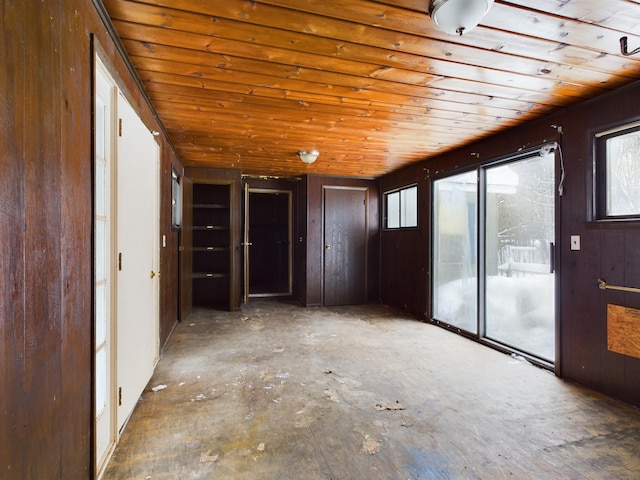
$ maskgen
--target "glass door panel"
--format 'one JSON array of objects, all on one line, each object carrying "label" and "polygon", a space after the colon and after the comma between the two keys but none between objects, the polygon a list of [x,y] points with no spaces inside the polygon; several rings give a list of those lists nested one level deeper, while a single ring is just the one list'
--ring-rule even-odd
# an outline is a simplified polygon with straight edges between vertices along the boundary
[{"label": "glass door panel", "polygon": [[477,172],[473,171],[434,181],[433,272],[433,315],[436,319],[473,333],[477,333],[477,250]]},{"label": "glass door panel", "polygon": [[555,225],[554,227],[554,154],[546,154],[486,169],[485,210],[485,275],[484,280],[485,302],[485,337],[549,361],[553,361],[555,349],[554,332],[554,277],[552,266]]}]

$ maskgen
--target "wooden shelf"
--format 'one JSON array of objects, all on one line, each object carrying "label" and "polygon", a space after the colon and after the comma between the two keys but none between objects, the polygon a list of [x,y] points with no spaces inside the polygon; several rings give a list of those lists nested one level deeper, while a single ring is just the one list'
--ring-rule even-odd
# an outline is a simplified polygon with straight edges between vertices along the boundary
[{"label": "wooden shelf", "polygon": [[228,210],[230,208],[229,205],[221,204],[195,204],[194,203],[193,208],[204,209],[226,209]]},{"label": "wooden shelf", "polygon": [[206,247],[194,247],[193,250],[195,252],[229,252],[230,250],[229,246],[208,246]]},{"label": "wooden shelf", "polygon": [[226,226],[212,225],[201,225],[199,226],[193,226],[193,230],[216,231],[228,231],[230,227]]},{"label": "wooden shelf", "polygon": [[210,272],[193,272],[192,277],[194,279],[213,279],[226,278],[230,277],[228,273]]},{"label": "wooden shelf", "polygon": [[231,274],[231,217],[231,189],[229,184],[194,184],[193,189],[192,220],[193,218],[192,237],[193,268],[192,272],[193,302],[195,306],[230,308]]}]

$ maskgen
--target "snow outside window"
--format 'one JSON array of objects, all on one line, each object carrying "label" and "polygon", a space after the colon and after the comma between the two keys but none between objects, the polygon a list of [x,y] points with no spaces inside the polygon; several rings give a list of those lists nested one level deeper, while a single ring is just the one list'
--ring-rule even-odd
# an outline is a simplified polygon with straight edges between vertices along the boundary
[{"label": "snow outside window", "polygon": [[597,198],[596,211],[598,220],[613,219],[640,218],[640,125],[635,124],[596,135],[596,177],[595,186]]}]

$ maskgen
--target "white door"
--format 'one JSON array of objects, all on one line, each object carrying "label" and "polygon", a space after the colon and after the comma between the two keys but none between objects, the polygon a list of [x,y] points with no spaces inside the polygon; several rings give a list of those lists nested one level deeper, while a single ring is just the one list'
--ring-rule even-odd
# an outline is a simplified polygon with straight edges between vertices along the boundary
[{"label": "white door", "polygon": [[114,82],[97,58],[96,67],[95,102],[94,230],[94,264],[95,358],[95,399],[96,423],[95,458],[98,475],[102,471],[115,445],[116,439],[115,416],[115,391],[114,374],[112,366],[114,357],[113,298],[113,252],[112,233],[113,219],[111,186],[112,182],[114,143],[114,117],[116,88]]},{"label": "white door", "polygon": [[152,375],[158,356],[159,333],[158,320],[158,263],[159,232],[158,197],[159,179],[158,174],[159,148],[153,136],[121,94],[118,99],[117,202],[117,365],[118,404],[117,423],[119,432],[133,411],[139,397]]}]

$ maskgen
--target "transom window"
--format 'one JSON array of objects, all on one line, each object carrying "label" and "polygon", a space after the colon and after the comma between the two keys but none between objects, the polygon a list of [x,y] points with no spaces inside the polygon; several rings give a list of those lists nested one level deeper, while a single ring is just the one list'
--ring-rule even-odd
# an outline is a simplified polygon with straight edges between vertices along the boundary
[{"label": "transom window", "polygon": [[417,227],[417,186],[416,184],[385,192],[384,197],[384,201],[386,216],[385,228],[389,229],[393,229]]},{"label": "transom window", "polygon": [[601,220],[614,219],[640,219],[640,122],[628,125],[596,134],[595,180],[596,200],[595,210],[597,219]]}]

